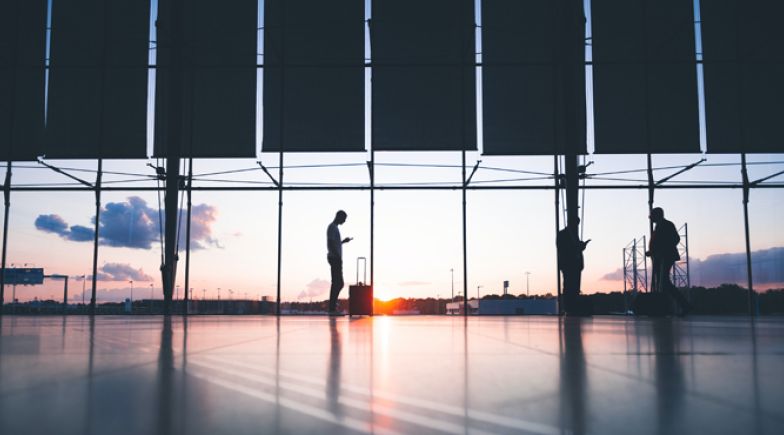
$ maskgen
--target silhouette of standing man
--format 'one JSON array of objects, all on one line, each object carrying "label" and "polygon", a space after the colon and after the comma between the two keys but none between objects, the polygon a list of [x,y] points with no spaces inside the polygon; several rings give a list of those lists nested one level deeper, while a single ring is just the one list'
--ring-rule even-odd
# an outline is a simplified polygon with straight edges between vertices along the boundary
[{"label": "silhouette of standing man", "polygon": [[327,246],[328,250],[327,259],[331,269],[331,284],[329,304],[329,315],[340,315],[337,311],[337,302],[339,293],[344,285],[342,269],[342,244],[347,243],[353,239],[350,236],[342,240],[338,226],[346,222],[347,215],[345,211],[339,209],[334,219],[329,225],[327,229]]},{"label": "silhouette of standing man", "polygon": [[677,246],[680,241],[680,237],[674,224],[664,218],[664,212],[662,208],[657,207],[652,209],[650,217],[655,226],[646,255],[652,257],[652,267],[653,271],[652,288],[656,291],[663,292],[677,302],[684,316],[693,308],[670,280],[670,272],[675,263],[680,257]]},{"label": "silhouette of standing man", "polygon": [[[584,242],[578,239],[577,228],[573,228],[568,225],[558,232],[556,241],[557,247],[558,266],[562,273],[563,281],[564,311],[568,314],[579,314],[580,310],[578,306],[578,297],[580,293],[581,279],[581,272],[584,267],[584,261],[583,252],[590,240]],[[581,223],[578,217],[577,224]]]}]

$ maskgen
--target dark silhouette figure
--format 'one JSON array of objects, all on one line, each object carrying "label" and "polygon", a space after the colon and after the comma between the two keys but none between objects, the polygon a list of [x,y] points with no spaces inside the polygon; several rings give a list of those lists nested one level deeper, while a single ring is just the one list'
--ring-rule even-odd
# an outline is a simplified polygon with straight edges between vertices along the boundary
[{"label": "dark silhouette figure", "polygon": [[344,224],[348,216],[345,211],[339,209],[334,219],[329,225],[327,229],[327,246],[328,250],[327,259],[331,269],[331,284],[329,304],[329,315],[338,315],[337,308],[337,302],[339,294],[344,285],[342,266],[342,244],[347,243],[353,239],[348,237],[342,240],[338,226]]},{"label": "dark silhouette figure", "polygon": [[664,218],[664,210],[658,207],[652,209],[650,217],[655,226],[649,245],[649,251],[645,253],[652,258],[652,268],[653,274],[651,286],[654,291],[663,292],[672,298],[679,306],[683,315],[691,311],[692,307],[671,281],[670,276],[671,269],[680,258],[677,246],[680,241],[680,237],[674,224]]},{"label": "dark silhouette figure", "polygon": [[[567,226],[558,232],[556,241],[557,247],[557,251],[558,267],[563,276],[563,301],[566,314],[574,314],[580,311],[578,307],[578,299],[580,292],[581,282],[581,272],[584,267],[584,261],[583,252],[590,240],[584,242],[579,239],[577,227]],[[578,218],[577,223],[581,221]]]}]

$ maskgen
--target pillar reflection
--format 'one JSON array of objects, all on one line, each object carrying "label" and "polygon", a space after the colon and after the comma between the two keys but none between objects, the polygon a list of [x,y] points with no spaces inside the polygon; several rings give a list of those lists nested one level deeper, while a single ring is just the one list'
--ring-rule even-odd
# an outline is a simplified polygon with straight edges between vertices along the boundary
[{"label": "pillar reflection", "polygon": [[658,319],[653,322],[653,335],[655,350],[655,376],[657,412],[657,434],[670,434],[678,430],[677,423],[683,421],[681,413],[684,405],[685,386],[684,381],[684,370],[680,358],[680,354],[677,344],[675,327],[678,327],[669,319]]},{"label": "pillar reflection", "polygon": [[562,345],[560,363],[560,408],[562,413],[561,422],[562,427],[570,428],[572,433],[576,435],[584,434],[588,432],[586,417],[587,393],[587,377],[586,364],[582,336],[583,321],[590,321],[579,318],[565,317],[561,319],[562,325]]}]

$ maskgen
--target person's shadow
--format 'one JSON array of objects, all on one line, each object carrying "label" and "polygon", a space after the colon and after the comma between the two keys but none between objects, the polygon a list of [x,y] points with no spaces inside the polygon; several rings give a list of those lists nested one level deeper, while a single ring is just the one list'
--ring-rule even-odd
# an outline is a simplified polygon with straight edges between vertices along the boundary
[{"label": "person's shadow", "polygon": [[583,319],[571,317],[562,318],[562,343],[560,365],[560,377],[561,381],[560,390],[560,407],[563,413],[561,417],[561,426],[571,429],[572,433],[576,435],[587,433],[586,414],[586,386],[587,382],[586,365],[582,339],[582,325]]},{"label": "person's shadow", "polygon": [[335,318],[329,318],[330,338],[330,353],[327,370],[327,374],[326,397],[329,411],[337,417],[343,416],[343,410],[340,403],[341,373],[341,363],[342,355],[340,334],[337,326],[337,322]]}]

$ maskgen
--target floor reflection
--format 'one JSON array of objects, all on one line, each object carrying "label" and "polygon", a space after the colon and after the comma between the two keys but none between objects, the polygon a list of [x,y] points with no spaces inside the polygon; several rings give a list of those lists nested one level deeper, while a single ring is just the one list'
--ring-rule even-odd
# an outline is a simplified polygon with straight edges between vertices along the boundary
[{"label": "floor reflection", "polygon": [[599,434],[778,433],[783,424],[784,379],[776,375],[784,362],[784,320],[747,322],[739,319],[684,320],[677,319],[489,317],[485,318],[414,317],[385,318],[261,317],[56,317],[0,319],[0,434],[124,434],[379,433],[474,433]]},{"label": "floor reflection", "polygon": [[685,392],[684,371],[680,357],[680,352],[678,347],[676,325],[670,319],[658,319],[653,322],[653,338],[655,354],[655,381],[657,397],[657,434],[673,434],[677,428],[682,416]]},{"label": "floor reflection", "polygon": [[591,321],[580,318],[566,317],[561,320],[562,334],[560,365],[560,404],[562,412],[562,426],[576,435],[584,434],[588,432],[586,421],[587,394],[586,393],[587,375],[585,355],[583,345],[582,330],[584,321]]},{"label": "floor reflection", "polygon": [[337,319],[333,317],[329,319],[330,343],[330,349],[327,372],[327,380],[326,393],[328,408],[332,414],[339,418],[343,416],[343,410],[340,401],[341,375],[341,362],[342,356],[341,343],[341,339],[337,324]]},{"label": "floor reflection", "polygon": [[173,408],[174,370],[174,352],[172,346],[172,321],[171,316],[164,316],[163,321],[163,327],[161,332],[158,359],[157,382],[158,390],[156,407],[157,413],[157,423],[156,428],[158,434],[163,435],[173,433]]}]

